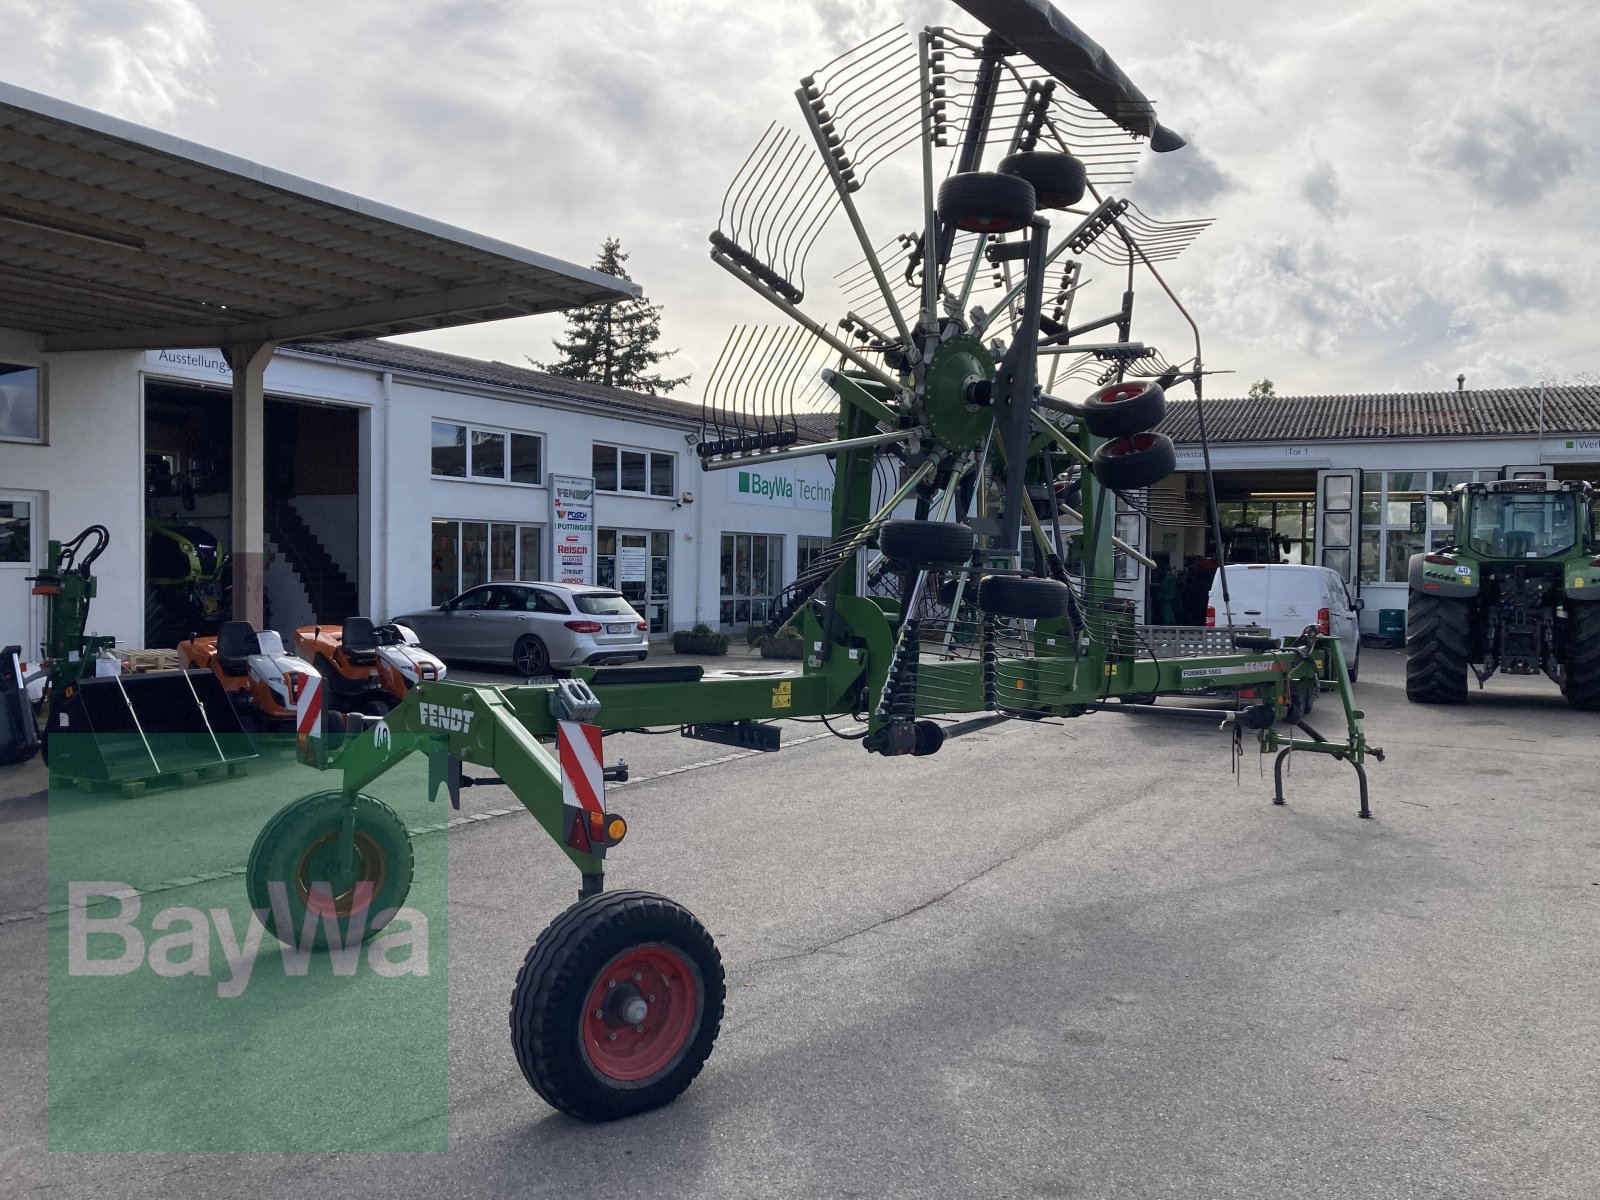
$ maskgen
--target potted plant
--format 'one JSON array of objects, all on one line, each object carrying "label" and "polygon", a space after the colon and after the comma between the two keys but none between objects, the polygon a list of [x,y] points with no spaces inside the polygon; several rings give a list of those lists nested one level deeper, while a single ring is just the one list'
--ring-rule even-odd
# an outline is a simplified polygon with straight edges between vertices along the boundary
[{"label": "potted plant", "polygon": [[761,657],[768,659],[785,659],[798,660],[804,657],[805,643],[799,631],[791,626],[785,626],[775,634],[764,637],[759,643]]},{"label": "potted plant", "polygon": [[673,633],[673,647],[675,652],[687,654],[720,655],[726,654],[729,643],[728,637],[704,623],[700,623],[688,630],[680,630]]}]

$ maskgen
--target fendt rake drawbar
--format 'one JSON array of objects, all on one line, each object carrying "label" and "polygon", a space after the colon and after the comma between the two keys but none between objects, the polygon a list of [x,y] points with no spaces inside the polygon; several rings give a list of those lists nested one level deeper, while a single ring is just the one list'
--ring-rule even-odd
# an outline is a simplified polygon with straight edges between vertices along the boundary
[{"label": "fendt rake drawbar", "polygon": [[[1203,222],[1161,224],[1102,192],[1131,173],[1130,135],[1162,153],[1184,145],[1103,51],[1043,0],[960,0],[988,29],[975,37],[940,28],[883,34],[801,82],[802,134],[771,129],[737,175],[712,242],[712,259],[794,321],[783,335],[741,326],[709,382],[700,456],[707,472],[827,453],[834,459],[833,540],[755,620],[800,631],[805,659],[797,674],[705,677],[697,666],[578,669],[571,680],[495,688],[446,680],[422,682],[385,719],[321,717],[319,692],[308,689],[301,713],[302,757],[339,774],[340,788],[302,798],[263,829],[248,869],[252,897],[283,889],[296,929],[309,911],[332,937],[374,932],[403,900],[410,870],[388,869],[407,835],[396,815],[360,790],[412,752],[428,756],[431,795],[489,781],[509,787],[581,873],[580,899],[541,934],[518,975],[511,1011],[512,1046],[529,1084],[554,1107],[582,1119],[615,1119],[671,1102],[702,1069],[722,1021],[724,972],[711,936],[687,910],[658,894],[603,890],[606,853],[626,834],[626,822],[605,808],[601,733],[655,726],[729,744],[776,750],[779,717],[855,717],[864,748],[883,757],[934,755],[949,738],[1008,722],[1079,717],[1098,710],[1169,713],[1212,721],[1278,755],[1276,801],[1282,803],[1282,758],[1292,751],[1329,755],[1356,768],[1366,818],[1365,738],[1337,641],[1312,628],[1290,643],[1217,631],[1219,652],[1159,659],[1143,642],[1131,601],[1115,595],[1116,556],[1150,561],[1114,535],[1117,509],[1175,469],[1173,444],[1158,432],[1168,387],[1203,384],[1200,354],[1175,364],[1131,336],[1136,273],[1173,295],[1157,271],[1205,227]],[[838,213],[862,259],[837,277],[850,311],[831,326],[804,313],[806,257]],[[921,193],[914,231],[876,242],[867,234],[867,177]],[[1124,278],[1120,303],[1097,318],[1080,313],[1087,256]],[[1149,697],[1212,688],[1251,689],[1248,707],[1149,706]],[[1318,689],[1343,701],[1344,738],[1326,739],[1304,720]],[[1081,402],[1059,398],[1047,389],[1078,377],[1100,387]],[[818,411],[833,421],[831,441],[816,444]]]}]

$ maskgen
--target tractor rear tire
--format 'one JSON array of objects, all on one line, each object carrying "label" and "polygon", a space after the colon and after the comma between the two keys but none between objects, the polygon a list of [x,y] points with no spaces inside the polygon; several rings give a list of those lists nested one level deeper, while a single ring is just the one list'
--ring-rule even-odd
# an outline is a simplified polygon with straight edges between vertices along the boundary
[{"label": "tractor rear tire", "polygon": [[1156,382],[1125,382],[1105,386],[1092,394],[1081,404],[1083,419],[1090,435],[1103,438],[1121,438],[1151,430],[1160,424],[1166,413],[1165,390]]},{"label": "tractor rear tire", "polygon": [[981,580],[978,590],[978,604],[981,610],[1001,617],[1042,620],[1063,617],[1070,611],[1071,593],[1067,584],[1053,579],[1004,576],[986,576]]},{"label": "tractor rear tire", "polygon": [[670,1104],[691,1084],[709,1057],[723,1018],[726,984],[721,958],[709,933],[687,909],[664,897],[646,891],[622,890],[585,898],[562,913],[540,934],[517,975],[509,1017],[513,1049],[527,1082],[551,1107],[580,1120],[609,1122]]},{"label": "tractor rear tire", "polygon": [[901,519],[885,522],[879,533],[879,544],[885,558],[914,568],[933,567],[953,568],[966,565],[970,560],[975,541],[973,531],[964,524],[934,521]]},{"label": "tractor rear tire", "polygon": [[1600,710],[1600,604],[1589,602],[1574,603],[1570,598],[1567,602],[1571,633],[1569,656],[1565,665],[1565,691],[1569,705],[1575,709],[1587,711]]},{"label": "tractor rear tire", "polygon": [[[284,944],[304,946],[307,919],[316,920],[310,944],[319,951],[329,946],[328,925],[336,926],[342,945],[356,928],[361,930],[360,942],[371,938],[391,920],[408,895],[414,872],[414,854],[406,825],[392,809],[367,795],[357,795],[353,801],[356,877],[347,890],[337,891],[330,875],[336,864],[346,805],[338,790],[309,794],[279,811],[264,826],[251,849],[246,870],[246,888],[250,906],[258,912],[267,931]],[[280,929],[280,915],[287,917],[292,928]],[[325,895],[317,884],[328,884]]]},{"label": "tractor rear tire", "polygon": [[939,187],[937,210],[941,218],[963,231],[985,234],[1002,234],[1018,231],[1028,226],[1037,208],[1034,188],[1027,180],[1015,175],[984,172],[968,172],[951,175]]},{"label": "tractor rear tire", "polygon": [[1406,694],[1409,701],[1434,704],[1457,704],[1465,702],[1468,694],[1471,613],[1469,601],[1413,593],[1409,597],[1406,630]]}]

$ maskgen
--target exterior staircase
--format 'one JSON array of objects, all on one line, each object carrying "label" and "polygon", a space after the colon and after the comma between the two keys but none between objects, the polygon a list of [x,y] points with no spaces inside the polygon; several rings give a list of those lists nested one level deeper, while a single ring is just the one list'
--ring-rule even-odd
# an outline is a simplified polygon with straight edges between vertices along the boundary
[{"label": "exterior staircase", "polygon": [[279,548],[305,588],[311,602],[318,623],[339,623],[349,616],[359,615],[359,596],[357,587],[343,572],[286,497],[270,494],[266,499],[266,531]]}]

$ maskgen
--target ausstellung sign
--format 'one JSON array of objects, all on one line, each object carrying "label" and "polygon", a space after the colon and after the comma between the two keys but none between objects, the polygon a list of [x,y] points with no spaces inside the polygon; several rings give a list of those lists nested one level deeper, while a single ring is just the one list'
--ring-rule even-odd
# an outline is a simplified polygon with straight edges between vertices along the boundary
[{"label": "ausstellung sign", "polygon": [[834,482],[831,471],[825,468],[774,466],[739,468],[728,471],[728,498],[730,502],[812,510],[831,510]]},{"label": "ausstellung sign", "polygon": [[153,367],[203,373],[231,379],[232,371],[226,359],[215,351],[195,350],[173,350],[164,349],[146,351],[146,362]]},{"label": "ausstellung sign", "polygon": [[552,474],[548,477],[551,505],[552,581],[564,584],[587,585],[594,583],[594,554],[595,532],[593,501],[594,484],[592,478]]}]

